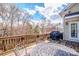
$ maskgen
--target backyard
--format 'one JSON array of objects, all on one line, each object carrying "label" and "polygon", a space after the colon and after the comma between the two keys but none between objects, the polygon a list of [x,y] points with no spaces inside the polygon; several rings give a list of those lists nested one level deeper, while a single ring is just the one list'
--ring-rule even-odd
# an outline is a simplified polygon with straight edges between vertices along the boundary
[{"label": "backyard", "polygon": [[[46,4],[48,3],[0,3],[0,56],[79,56],[79,43],[71,42],[70,40],[74,37],[76,42],[78,39],[77,28],[78,30],[77,26],[78,28],[77,24],[70,24],[73,26],[69,27],[70,26],[68,21],[66,20],[67,21],[66,23],[64,19],[61,18],[63,18],[64,11],[66,11],[69,6],[73,6],[72,5],[71,3],[67,3],[61,4],[63,3],[57,4],[53,4],[52,6],[52,3]],[[73,13],[65,15],[64,16],[67,17],[73,14],[77,14],[77,12],[75,13]],[[77,5],[78,6],[76,3],[75,6]],[[68,11],[69,13],[71,12],[69,11]],[[66,34],[65,36],[63,35]],[[76,21],[78,21],[77,19]],[[70,29],[71,27],[71,31]],[[63,26],[64,25],[66,26]],[[69,37],[70,36],[72,37]]]}]

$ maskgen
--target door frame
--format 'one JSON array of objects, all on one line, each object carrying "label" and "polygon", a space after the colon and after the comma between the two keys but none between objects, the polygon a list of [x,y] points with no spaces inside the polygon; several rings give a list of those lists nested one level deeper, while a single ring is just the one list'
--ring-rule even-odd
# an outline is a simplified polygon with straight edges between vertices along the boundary
[{"label": "door frame", "polygon": [[[79,38],[79,34],[78,36],[79,32],[78,34],[79,26],[78,27],[79,22],[69,22],[69,39],[74,39],[72,40],[77,39]],[[77,23],[77,38],[73,37],[71,37],[71,24],[74,24],[72,23]]]}]

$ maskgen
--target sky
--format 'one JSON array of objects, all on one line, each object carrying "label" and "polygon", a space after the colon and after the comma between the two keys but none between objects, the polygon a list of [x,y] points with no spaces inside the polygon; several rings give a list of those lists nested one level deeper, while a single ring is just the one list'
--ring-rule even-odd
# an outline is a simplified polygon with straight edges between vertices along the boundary
[{"label": "sky", "polygon": [[62,4],[64,3],[17,3],[17,7],[21,9],[22,10],[24,10],[28,12],[31,16],[32,20],[40,22],[38,21],[45,19],[50,19],[52,23],[53,22],[62,22],[62,21],[58,13],[65,8],[66,8],[66,3]]},{"label": "sky", "polygon": [[45,18],[44,15],[43,15],[38,11],[40,10],[35,10],[39,7],[40,7],[44,8],[44,6],[45,8],[44,3],[19,3],[21,4],[17,4],[17,8],[18,7],[23,10],[25,10],[30,14],[32,15],[32,19],[37,20],[44,19]]}]

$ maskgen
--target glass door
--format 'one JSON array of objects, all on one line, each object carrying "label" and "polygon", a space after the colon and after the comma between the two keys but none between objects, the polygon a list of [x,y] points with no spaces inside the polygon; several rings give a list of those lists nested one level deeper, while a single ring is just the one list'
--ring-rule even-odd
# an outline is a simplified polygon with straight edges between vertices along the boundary
[{"label": "glass door", "polygon": [[77,31],[78,28],[77,23],[71,23],[71,34],[70,32],[71,38],[77,38],[78,36],[78,29]]}]

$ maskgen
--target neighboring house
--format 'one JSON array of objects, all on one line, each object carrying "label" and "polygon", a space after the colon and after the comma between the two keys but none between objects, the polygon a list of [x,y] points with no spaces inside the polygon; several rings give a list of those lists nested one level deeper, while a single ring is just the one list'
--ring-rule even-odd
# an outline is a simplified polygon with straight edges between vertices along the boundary
[{"label": "neighboring house", "polygon": [[61,12],[60,11],[60,16],[63,17],[64,23],[63,21],[64,27],[64,33],[63,37],[64,35],[64,40],[72,41],[77,42],[79,42],[79,3],[73,3],[68,6],[70,7],[67,7],[67,9]]}]

